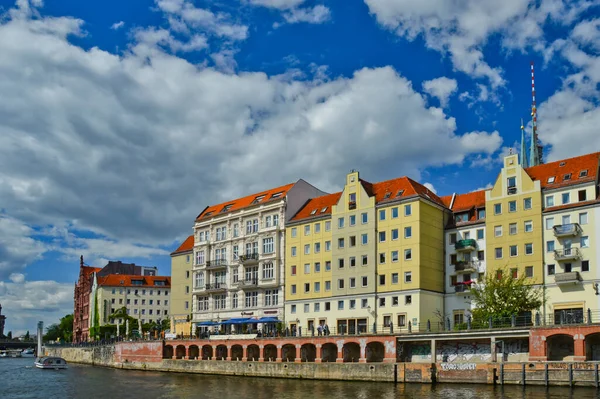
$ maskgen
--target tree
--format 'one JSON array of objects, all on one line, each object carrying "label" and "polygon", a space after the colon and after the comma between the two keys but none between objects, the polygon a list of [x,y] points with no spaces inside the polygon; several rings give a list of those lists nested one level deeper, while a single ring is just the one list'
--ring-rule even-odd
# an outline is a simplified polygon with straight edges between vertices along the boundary
[{"label": "tree", "polygon": [[487,321],[491,316],[493,319],[508,318],[514,315],[518,315],[538,309],[543,304],[543,293],[541,289],[532,285],[526,276],[522,275],[515,279],[508,270],[498,269],[496,272],[488,273],[483,281],[471,288],[470,294],[475,308],[473,312],[473,321],[483,322]]},{"label": "tree", "polygon": [[12,331],[9,331],[7,334],[7,338],[8,340],[12,340],[13,336],[12,338]]},{"label": "tree", "polygon": [[25,341],[29,341],[30,339],[30,334],[29,330],[27,330],[25,335],[24,338]]},{"label": "tree", "polygon": [[73,334],[73,314],[68,314],[60,319],[60,322],[51,325],[47,327],[46,332],[44,336],[44,340],[49,341],[56,341],[60,340],[66,342],[71,342]]}]

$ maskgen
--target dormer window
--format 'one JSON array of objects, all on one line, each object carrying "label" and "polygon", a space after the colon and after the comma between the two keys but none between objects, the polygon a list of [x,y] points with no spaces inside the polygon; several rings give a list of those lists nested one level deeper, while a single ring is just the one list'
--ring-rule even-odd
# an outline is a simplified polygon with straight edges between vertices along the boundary
[{"label": "dormer window", "polygon": [[263,200],[265,197],[265,195],[260,195],[262,196],[258,196],[252,201],[251,205],[256,204]]},{"label": "dormer window", "polygon": [[283,193],[281,192],[276,193],[272,194],[271,199],[276,198],[277,198],[281,197]]},{"label": "dormer window", "polygon": [[396,195],[396,197],[399,197],[403,195],[404,191],[405,190],[399,190]]},{"label": "dormer window", "polygon": [[356,193],[350,193],[349,196],[349,209],[356,209]]},{"label": "dormer window", "polygon": [[386,199],[390,198],[391,194],[391,192],[386,192],[384,198],[385,199]]},{"label": "dormer window", "polygon": [[570,174],[565,174],[563,178],[564,182],[565,181],[571,180],[571,174],[569,173]]},{"label": "dormer window", "polygon": [[579,177],[580,178],[589,176],[588,175],[588,170],[582,170],[581,172],[580,170]]},{"label": "dormer window", "polygon": [[317,211],[317,209],[313,209],[310,213],[310,215],[315,215]]},{"label": "dormer window", "polygon": [[324,207],[321,209],[321,213],[324,213],[327,209],[329,207]]},{"label": "dormer window", "polygon": [[552,176],[548,178],[547,183],[552,184],[550,183],[554,183],[555,179],[555,178],[556,177]]},{"label": "dormer window", "polygon": [[208,212],[203,216],[206,217],[211,216],[213,212],[211,211],[212,212]]},{"label": "dormer window", "polygon": [[225,206],[224,207],[221,211],[221,213],[224,213],[229,211],[233,205],[234,204],[229,204]]},{"label": "dormer window", "polygon": [[507,180],[507,191],[509,195],[512,194],[516,194],[517,192],[516,181],[516,177],[512,176],[514,177],[509,177]]},{"label": "dormer window", "polygon": [[564,162],[560,162],[559,166],[561,167],[565,166],[566,163]]}]

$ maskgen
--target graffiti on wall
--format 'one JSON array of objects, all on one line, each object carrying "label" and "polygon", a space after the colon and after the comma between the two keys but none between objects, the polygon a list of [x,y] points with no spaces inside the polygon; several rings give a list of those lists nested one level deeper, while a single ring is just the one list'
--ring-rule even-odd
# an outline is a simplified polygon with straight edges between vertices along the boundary
[{"label": "graffiti on wall", "polygon": [[436,360],[446,363],[479,361],[486,362],[491,361],[491,347],[490,343],[480,342],[442,342],[437,345],[436,356]]}]

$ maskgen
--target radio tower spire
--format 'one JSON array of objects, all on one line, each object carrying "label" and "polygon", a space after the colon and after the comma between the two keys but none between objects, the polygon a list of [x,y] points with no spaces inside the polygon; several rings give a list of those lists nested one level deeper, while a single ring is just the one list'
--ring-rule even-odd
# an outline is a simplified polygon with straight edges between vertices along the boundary
[{"label": "radio tower spire", "polygon": [[534,68],[534,64],[532,60],[531,65],[531,77],[532,99],[531,115],[532,119],[532,134],[530,150],[530,159],[529,166],[535,166],[543,163],[543,147],[540,143],[538,138],[537,127],[537,113],[536,102],[535,89]]}]

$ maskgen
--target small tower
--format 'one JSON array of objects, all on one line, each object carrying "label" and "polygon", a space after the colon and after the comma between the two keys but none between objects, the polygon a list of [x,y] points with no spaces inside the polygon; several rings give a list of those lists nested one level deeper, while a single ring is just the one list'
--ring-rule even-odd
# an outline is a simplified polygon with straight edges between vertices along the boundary
[{"label": "small tower", "polygon": [[527,168],[528,166],[527,157],[527,153],[524,128],[523,121],[523,119],[521,119],[521,138],[520,159],[520,163],[523,168]]},{"label": "small tower", "polygon": [[531,76],[532,98],[532,106],[531,110],[532,124],[532,133],[530,147],[530,157],[529,166],[535,166],[543,163],[543,146],[539,144],[537,130],[537,113],[535,93],[534,72],[534,65],[531,61]]}]

